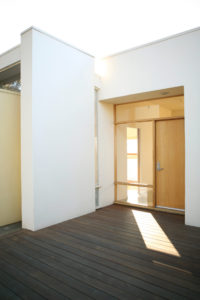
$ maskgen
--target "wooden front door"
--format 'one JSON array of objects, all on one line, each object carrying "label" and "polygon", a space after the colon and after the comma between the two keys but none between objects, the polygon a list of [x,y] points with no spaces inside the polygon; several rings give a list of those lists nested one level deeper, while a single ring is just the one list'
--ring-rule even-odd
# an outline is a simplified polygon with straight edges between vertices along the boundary
[{"label": "wooden front door", "polygon": [[184,119],[178,119],[174,120],[170,120],[156,121],[156,205],[161,207],[181,209],[185,209],[185,148],[184,125]]}]

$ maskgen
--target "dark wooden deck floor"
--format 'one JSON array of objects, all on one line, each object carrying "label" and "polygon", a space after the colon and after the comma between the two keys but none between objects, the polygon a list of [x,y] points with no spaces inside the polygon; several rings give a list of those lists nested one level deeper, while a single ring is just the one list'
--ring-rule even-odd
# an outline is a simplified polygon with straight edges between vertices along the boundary
[{"label": "dark wooden deck floor", "polygon": [[34,233],[25,230],[0,238],[0,299],[50,299],[54,300],[61,299],[110,299],[157,299],[161,298],[168,299],[200,299],[200,230],[193,227],[184,226],[183,216],[165,214],[157,212],[143,211],[117,205],[113,205],[93,213]]}]

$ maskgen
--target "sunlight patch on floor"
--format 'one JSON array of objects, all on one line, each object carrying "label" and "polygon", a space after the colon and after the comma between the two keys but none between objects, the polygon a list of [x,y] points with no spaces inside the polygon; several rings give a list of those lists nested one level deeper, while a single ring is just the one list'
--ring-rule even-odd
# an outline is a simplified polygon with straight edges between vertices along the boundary
[{"label": "sunlight patch on floor", "polygon": [[151,212],[144,212],[140,211],[132,210],[132,212],[143,239],[145,244],[148,249],[165,253],[171,255],[177,256],[179,257],[181,256],[173,244],[169,239],[154,217]]}]

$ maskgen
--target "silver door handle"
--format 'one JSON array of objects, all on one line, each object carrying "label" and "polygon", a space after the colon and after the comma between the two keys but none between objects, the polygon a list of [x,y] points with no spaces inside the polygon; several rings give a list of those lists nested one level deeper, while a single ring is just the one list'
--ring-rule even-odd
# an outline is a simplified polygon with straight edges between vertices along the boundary
[{"label": "silver door handle", "polygon": [[160,162],[157,162],[156,165],[156,170],[159,171],[163,170],[165,168],[160,168]]}]

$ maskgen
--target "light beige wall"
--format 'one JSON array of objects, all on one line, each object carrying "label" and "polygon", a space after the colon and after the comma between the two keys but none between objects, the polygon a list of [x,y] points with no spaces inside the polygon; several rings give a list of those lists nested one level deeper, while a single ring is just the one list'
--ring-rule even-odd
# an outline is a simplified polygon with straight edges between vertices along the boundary
[{"label": "light beige wall", "polygon": [[21,187],[20,164],[20,98],[19,94],[4,90],[0,90],[0,226],[9,224],[14,223],[21,220]]}]

